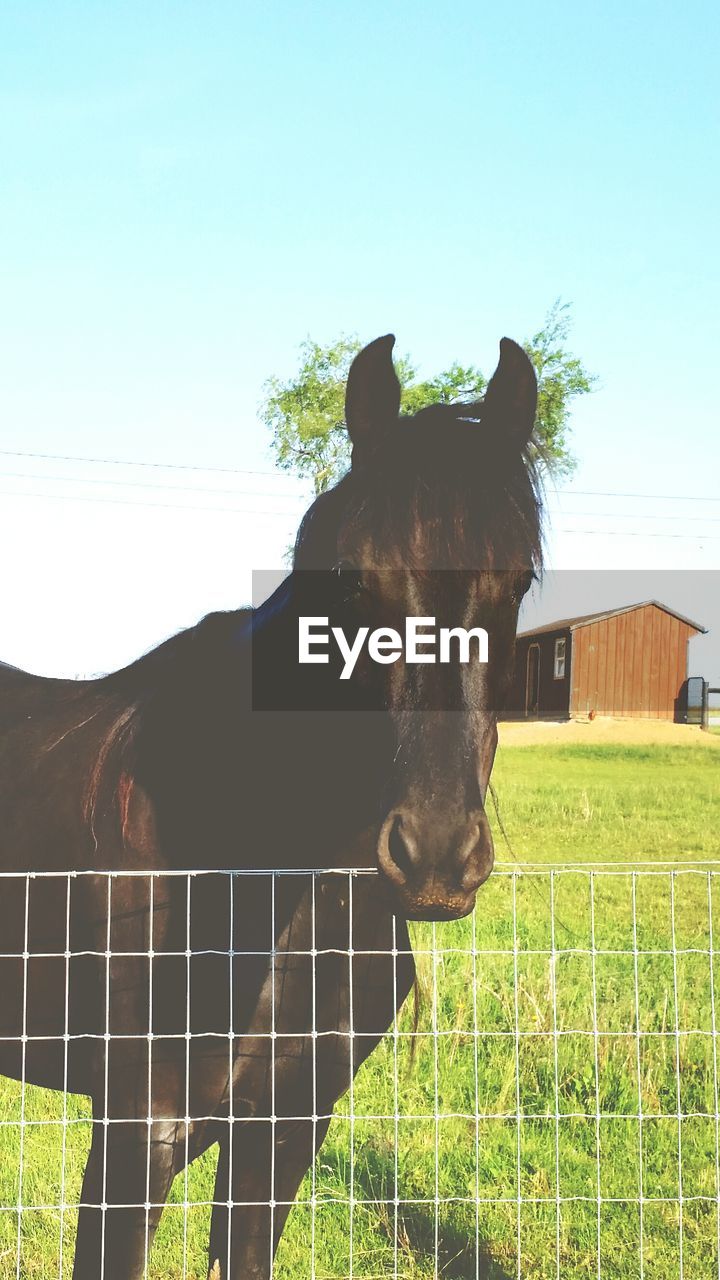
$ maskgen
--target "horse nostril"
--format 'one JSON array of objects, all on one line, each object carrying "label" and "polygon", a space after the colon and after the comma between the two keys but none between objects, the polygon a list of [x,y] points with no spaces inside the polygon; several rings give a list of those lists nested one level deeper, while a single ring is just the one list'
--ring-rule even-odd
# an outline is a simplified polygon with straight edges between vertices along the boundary
[{"label": "horse nostril", "polygon": [[378,845],[378,862],[380,870],[399,888],[404,887],[411,878],[420,858],[420,854],[413,828],[412,820],[404,820],[402,811],[395,811],[388,816],[381,830]]},{"label": "horse nostril", "polygon": [[483,813],[480,820],[469,828],[460,844],[457,854],[457,862],[461,875],[461,886],[467,892],[474,892],[483,884],[490,874],[494,860],[494,853],[492,837],[487,819]]},{"label": "horse nostril", "polygon": [[412,861],[403,831],[403,822],[401,814],[396,814],[388,833],[388,853],[393,862],[406,880],[412,872]]}]

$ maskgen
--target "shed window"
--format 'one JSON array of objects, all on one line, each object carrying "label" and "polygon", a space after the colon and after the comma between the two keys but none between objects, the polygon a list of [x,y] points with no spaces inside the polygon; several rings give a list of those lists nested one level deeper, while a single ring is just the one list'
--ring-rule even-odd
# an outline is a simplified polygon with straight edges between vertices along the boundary
[{"label": "shed window", "polygon": [[565,678],[566,649],[566,638],[559,638],[555,640],[554,657],[554,678],[558,680]]}]

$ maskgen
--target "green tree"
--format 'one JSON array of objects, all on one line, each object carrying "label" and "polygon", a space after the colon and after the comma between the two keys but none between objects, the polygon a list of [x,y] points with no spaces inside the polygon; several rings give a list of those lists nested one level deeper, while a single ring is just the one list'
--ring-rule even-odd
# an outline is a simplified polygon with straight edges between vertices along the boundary
[{"label": "green tree", "polygon": [[[308,338],[300,347],[301,362],[297,375],[284,383],[274,376],[266,382],[260,416],[271,433],[273,449],[279,468],[312,479],[316,493],[326,490],[349,466],[349,448],[344,419],[344,393],[349,366],[362,344],[357,336],[343,336],[326,348]],[[570,306],[558,300],[551,308],[541,329],[523,344],[538,374],[538,405],[535,434],[539,465],[555,477],[571,472],[575,464],[568,447],[569,420],[572,400],[592,390],[596,380],[566,348],[570,329]],[[395,364],[402,391],[402,412],[412,414],[431,404],[477,400],[483,395],[488,379],[477,367],[456,362],[433,378],[418,381],[416,369],[408,356],[395,357]]]}]

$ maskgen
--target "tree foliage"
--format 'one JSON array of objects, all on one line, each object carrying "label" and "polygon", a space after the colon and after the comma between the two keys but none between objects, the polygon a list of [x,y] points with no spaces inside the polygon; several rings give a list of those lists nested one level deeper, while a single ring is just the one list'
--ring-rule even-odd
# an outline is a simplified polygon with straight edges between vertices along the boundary
[{"label": "tree foliage", "polygon": [[[265,385],[260,416],[271,432],[273,453],[280,468],[313,481],[316,493],[326,490],[349,466],[349,447],[344,418],[345,385],[350,364],[362,345],[358,337],[343,335],[335,343],[325,347],[309,339],[300,346],[300,370],[286,383],[272,376]],[[535,429],[536,449],[540,466],[556,477],[571,472],[575,464],[568,446],[569,422],[572,400],[591,391],[595,382],[579,358],[566,350],[570,327],[570,306],[557,300],[549,312],[541,329],[523,344],[534,365],[538,378],[538,406]],[[455,362],[431,379],[419,380],[410,356],[395,357],[395,366],[402,389],[401,411],[410,415],[431,404],[481,399],[488,382],[480,368]]]}]

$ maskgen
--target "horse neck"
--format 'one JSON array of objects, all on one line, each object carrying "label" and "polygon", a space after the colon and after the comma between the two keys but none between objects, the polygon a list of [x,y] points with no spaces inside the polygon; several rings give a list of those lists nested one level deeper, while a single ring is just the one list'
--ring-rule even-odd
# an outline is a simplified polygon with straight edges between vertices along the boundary
[{"label": "horse neck", "polygon": [[[297,660],[297,618],[306,610],[320,611],[316,594],[311,603],[301,581],[293,574],[252,614],[229,615],[214,629],[205,622],[174,663],[170,658],[149,680],[132,750],[134,775],[150,796],[158,817],[162,845],[172,859],[179,847],[181,862],[198,860],[197,850],[215,850],[202,857],[236,866],[363,865],[355,851],[358,834],[374,822],[390,752],[387,719],[380,714],[319,710],[313,699],[318,692],[331,708],[330,691],[337,700],[337,681],[324,666],[299,667]],[[270,697],[269,705],[253,701],[259,690]]]}]

